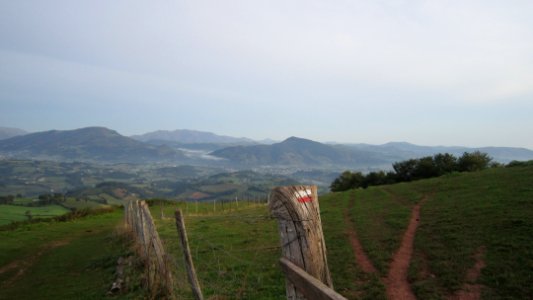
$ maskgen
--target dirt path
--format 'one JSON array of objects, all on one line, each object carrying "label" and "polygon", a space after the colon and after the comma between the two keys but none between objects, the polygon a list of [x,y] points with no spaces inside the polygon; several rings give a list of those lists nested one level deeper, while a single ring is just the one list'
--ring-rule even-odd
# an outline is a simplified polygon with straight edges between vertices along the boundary
[{"label": "dirt path", "polygon": [[481,273],[481,271],[485,266],[484,256],[485,252],[485,247],[479,247],[474,255],[475,262],[474,266],[467,271],[466,276],[466,280],[461,289],[455,294],[448,298],[448,300],[476,300],[480,299],[482,286],[481,284],[475,284]]},{"label": "dirt path", "polygon": [[63,246],[69,243],[69,240],[58,240],[46,244],[37,251],[30,256],[23,259],[16,260],[0,268],[0,275],[12,270],[17,270],[16,273],[6,280],[0,283],[0,288],[8,287],[25,274],[26,271],[37,262],[40,257],[51,250],[58,247]]},{"label": "dirt path", "polygon": [[403,236],[401,244],[399,248],[393,257],[392,263],[390,265],[388,275],[384,280],[386,287],[386,291],[388,299],[412,300],[416,299],[407,280],[407,274],[413,251],[413,244],[420,217],[420,206],[426,201],[427,197],[424,197],[420,202],[413,207],[408,227]]},{"label": "dirt path", "polygon": [[366,254],[357,236],[354,225],[349,216],[349,212],[352,208],[354,204],[355,199],[352,197],[349,202],[349,206],[344,211],[344,217],[347,229],[347,233],[349,237],[350,241],[355,257],[356,261],[358,265],[364,272],[369,273],[377,273],[377,270],[372,263]]}]

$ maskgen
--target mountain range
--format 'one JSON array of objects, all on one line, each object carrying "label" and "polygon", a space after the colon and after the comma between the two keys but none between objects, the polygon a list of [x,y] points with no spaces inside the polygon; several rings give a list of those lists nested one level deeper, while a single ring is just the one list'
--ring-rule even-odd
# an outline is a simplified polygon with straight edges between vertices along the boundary
[{"label": "mountain range", "polygon": [[236,164],[243,166],[265,166],[290,167],[296,168],[304,166],[309,169],[318,167],[325,168],[354,167],[365,168],[387,164],[388,161],[379,155],[365,150],[354,150],[343,146],[329,145],[297,137],[291,137],[282,142],[269,145],[235,146],[213,151],[211,155],[224,158]]},{"label": "mountain range", "polygon": [[74,161],[89,161],[113,163],[128,162],[166,161],[185,160],[186,156],[182,153],[166,146],[153,146],[121,135],[115,131],[102,127],[89,127],[80,129],[63,131],[55,130],[25,134],[0,141],[0,153],[9,157]]},{"label": "mountain range", "polygon": [[60,131],[56,130],[26,134],[0,140],[0,156],[17,158],[99,162],[110,163],[143,163],[156,162],[160,163],[202,165],[235,169],[251,169],[264,168],[292,170],[341,170],[348,169],[365,171],[391,168],[392,163],[403,160],[447,152],[458,156],[465,152],[481,151],[487,153],[497,161],[505,163],[514,160],[533,160],[533,151],[523,148],[499,147],[471,148],[464,147],[420,146],[402,142],[394,142],[381,145],[357,144],[326,144],[293,136],[283,141],[267,145],[245,138],[236,138],[191,130],[159,131],[132,137],[127,137],[105,127],[89,127],[80,129]]}]

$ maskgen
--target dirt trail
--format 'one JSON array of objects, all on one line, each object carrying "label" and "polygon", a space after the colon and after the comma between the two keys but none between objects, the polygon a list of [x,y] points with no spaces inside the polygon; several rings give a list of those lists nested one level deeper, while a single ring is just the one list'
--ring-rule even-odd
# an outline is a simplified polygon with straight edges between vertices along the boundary
[{"label": "dirt trail", "polygon": [[352,248],[358,265],[364,272],[369,273],[377,273],[377,269],[374,266],[366,254],[358,238],[355,230],[354,225],[349,216],[349,211],[353,207],[354,203],[354,199],[350,197],[350,200],[348,208],[344,210],[344,218],[347,225],[347,233],[349,237]]},{"label": "dirt trail", "polygon": [[413,244],[420,217],[420,206],[426,201],[427,197],[424,197],[420,202],[413,207],[408,227],[403,236],[401,244],[399,248],[393,257],[392,263],[390,265],[388,275],[384,280],[386,287],[386,291],[388,299],[396,299],[407,300],[416,299],[407,280],[407,274],[413,251]]},{"label": "dirt trail", "polygon": [[475,284],[481,273],[481,271],[485,266],[484,256],[485,252],[485,247],[479,247],[474,255],[475,262],[474,266],[467,271],[466,276],[466,281],[463,285],[462,288],[453,295],[447,298],[450,300],[476,300],[480,299],[482,286],[481,284]]},{"label": "dirt trail", "polygon": [[40,257],[51,250],[58,247],[68,244],[71,240],[59,240],[48,243],[41,247],[38,251],[34,253],[30,256],[22,259],[16,260],[0,268],[0,275],[12,270],[17,270],[16,273],[6,280],[0,283],[0,289],[11,285],[22,276],[23,276],[28,269],[35,264]]}]

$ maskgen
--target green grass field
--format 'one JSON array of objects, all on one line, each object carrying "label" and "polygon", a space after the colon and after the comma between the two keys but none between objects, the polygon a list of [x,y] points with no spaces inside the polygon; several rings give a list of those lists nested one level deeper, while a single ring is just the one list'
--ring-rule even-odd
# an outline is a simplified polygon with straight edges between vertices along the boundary
[{"label": "green grass field", "polygon": [[[386,269],[406,227],[410,211],[415,203],[427,197],[421,209],[420,223],[414,242],[414,251],[410,266],[408,279],[415,294],[420,299],[442,299],[454,294],[465,283],[466,273],[475,263],[474,256],[481,248],[485,249],[483,259],[486,265],[482,270],[477,283],[482,284],[482,299],[527,299],[533,296],[533,239],[533,167],[492,169],[481,172],[466,174],[454,174],[439,178],[332,194],[322,198],[323,220],[333,276],[338,290],[346,289],[346,293],[356,295],[362,298],[380,298],[385,297],[380,288],[379,277],[387,276]],[[341,210],[347,209],[350,197],[354,200],[354,206],[348,211],[360,240],[370,259],[379,271],[379,276],[365,274],[358,270],[354,261],[348,265],[335,262],[343,251],[348,255],[341,233],[345,225],[341,221]],[[356,275],[349,283],[344,277],[350,273]]]},{"label": "green grass field", "polygon": [[30,212],[32,218],[49,218],[67,213],[70,211],[61,206],[57,205],[51,205],[36,207],[30,207],[11,205],[0,205],[0,226],[8,224],[12,222],[21,221],[25,221],[29,219],[27,213]]},{"label": "green grass field", "polygon": [[[94,215],[68,222],[47,222],[22,225],[13,230],[5,231],[0,231],[0,293],[0,299],[104,299],[114,279],[114,274],[118,257],[129,254],[129,243],[123,240],[116,232],[117,225],[121,224],[122,213],[119,209],[114,212]],[[120,297],[111,297],[115,299],[142,299],[142,292],[133,291]]]},{"label": "green grass field", "polygon": [[[230,210],[229,204],[225,206],[223,212],[221,205],[213,211],[213,203],[198,203],[198,213],[196,213],[196,204],[181,203],[174,206],[165,206],[165,213],[167,217],[173,216],[174,210],[179,207],[186,215],[186,224],[191,250],[204,294],[205,298],[222,299],[280,299],[280,295],[284,295],[284,280],[277,263],[280,256],[280,252],[276,222],[270,216],[265,204],[248,203],[240,202],[238,208],[234,202]],[[179,299],[193,299],[188,284],[174,219],[170,218],[160,219],[160,207],[156,205],[151,208],[160,236],[164,242],[167,250],[174,259],[175,267],[176,285],[175,292]]]},{"label": "green grass field", "polygon": [[[414,206],[423,199],[407,279],[417,299],[448,299],[466,284],[481,284],[481,299],[529,299],[533,297],[533,200],[533,167],[491,168],[483,172],[456,174],[415,182],[373,187],[320,196],[321,213],[329,263],[335,289],[349,299],[386,299],[386,277],[391,261],[401,242]],[[162,206],[165,218],[161,218],[161,208],[155,200],[151,208],[158,230],[175,268],[175,289],[178,299],[192,299],[183,264],[173,213],[178,206],[184,212],[192,254],[206,299],[285,299],[285,280],[278,263],[281,253],[276,219],[271,218],[266,204],[250,203],[226,203],[223,210],[221,203],[173,203]],[[113,279],[113,270],[118,257],[130,252],[113,232],[123,215],[118,211],[73,221],[27,224],[10,231],[0,231],[0,270],[14,261],[31,263],[24,275],[12,282],[15,270],[0,272],[0,299],[103,299]],[[356,261],[348,235],[351,224],[376,272],[365,273]],[[476,263],[476,254],[485,264],[478,278],[467,282],[467,273]],[[143,297],[142,291],[134,290],[116,299]]]},{"label": "green grass field", "polygon": [[[466,273],[475,263],[474,255],[481,248],[485,249],[483,259],[486,266],[475,283],[482,285],[481,293],[482,299],[528,299],[533,295],[533,240],[533,167],[492,169],[476,173],[452,174],[441,178],[328,194],[321,197],[320,202],[329,263],[336,290],[350,299],[386,299],[384,281],[392,258],[399,246],[414,205],[425,199],[421,207],[420,223],[414,241],[414,251],[409,268],[408,279],[414,294],[420,299],[445,299],[455,294],[466,281]],[[182,205],[182,209],[187,209],[186,219],[193,255],[205,295],[221,299],[282,299],[284,295],[284,279],[277,263],[280,253],[276,222],[270,218],[266,206],[242,207],[237,210],[213,213],[211,204],[200,204],[199,213],[195,214],[195,204]],[[176,260],[177,277],[181,278],[180,295],[185,299],[190,299],[173,219],[157,220],[162,239]],[[347,222],[345,218],[350,219],[369,258],[377,270],[375,274],[364,273],[357,264],[347,236]],[[166,207],[165,214],[169,216],[173,207]],[[159,215],[159,208],[152,208],[155,217]]]}]

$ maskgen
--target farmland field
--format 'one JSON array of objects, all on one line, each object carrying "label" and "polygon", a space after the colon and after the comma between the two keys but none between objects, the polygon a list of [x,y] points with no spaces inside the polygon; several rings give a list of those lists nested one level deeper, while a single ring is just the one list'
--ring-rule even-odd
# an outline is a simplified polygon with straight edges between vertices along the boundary
[{"label": "farmland field", "polygon": [[28,215],[32,218],[49,218],[67,213],[69,210],[61,206],[57,205],[51,205],[36,207],[29,207],[13,205],[0,205],[0,226],[8,224],[12,222],[21,221],[25,221],[29,219]]}]

